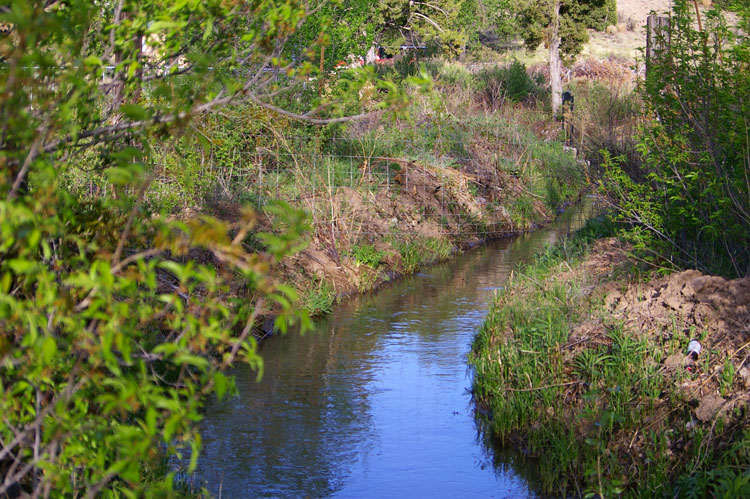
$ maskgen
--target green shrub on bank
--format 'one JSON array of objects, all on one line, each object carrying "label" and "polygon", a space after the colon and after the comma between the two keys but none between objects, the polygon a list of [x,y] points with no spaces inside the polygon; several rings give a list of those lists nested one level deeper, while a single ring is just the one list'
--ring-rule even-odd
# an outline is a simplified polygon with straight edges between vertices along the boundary
[{"label": "green shrub on bank", "polygon": [[405,273],[413,273],[422,266],[436,261],[443,260],[450,256],[454,250],[453,244],[446,239],[417,237],[406,240],[402,240],[397,238],[393,238],[392,244],[398,250],[401,257],[401,267]]},{"label": "green shrub on bank", "polygon": [[622,219],[635,225],[630,235],[642,249],[662,254],[667,262],[729,276],[742,276],[750,274],[750,150],[748,146],[750,106],[750,5],[738,9],[739,21],[736,29],[730,29],[720,11],[710,9],[703,18],[703,32],[696,26],[692,2],[681,0],[674,3],[671,19],[669,51],[651,60],[643,91],[648,116],[638,146],[644,162],[634,165],[621,155],[608,162],[604,190],[620,209]]},{"label": "green shrub on bank", "polygon": [[365,243],[361,244],[356,244],[351,247],[350,252],[357,264],[366,265],[374,269],[377,269],[386,256],[384,252],[377,250],[374,245]]},{"label": "green shrub on bank", "polygon": [[539,101],[544,99],[545,91],[542,82],[532,79],[527,72],[524,64],[515,59],[511,64],[504,66],[496,66],[488,69],[484,69],[476,75],[478,96],[488,109],[496,109],[499,104],[506,100],[517,102]]},{"label": "green shrub on bank", "polygon": [[586,80],[577,80],[571,83],[568,88],[575,97],[575,106],[572,117],[573,133],[571,139],[574,145],[580,149],[580,154],[598,168],[604,161],[603,150],[613,156],[621,157],[629,165],[640,165],[640,154],[636,149],[637,142],[638,126],[642,120],[644,108],[641,95],[629,82],[613,77],[610,81]]},{"label": "green shrub on bank", "polygon": [[302,300],[304,308],[308,311],[311,316],[324,315],[330,313],[332,310],[337,298],[334,288],[329,282],[323,279],[316,279],[303,295]]}]

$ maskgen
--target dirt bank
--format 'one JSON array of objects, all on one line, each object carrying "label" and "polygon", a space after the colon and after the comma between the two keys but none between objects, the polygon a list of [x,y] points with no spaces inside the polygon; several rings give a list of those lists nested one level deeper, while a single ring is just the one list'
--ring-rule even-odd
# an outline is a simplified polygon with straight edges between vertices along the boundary
[{"label": "dirt bank", "polygon": [[[750,439],[748,432],[750,389],[750,279],[727,280],[692,270],[664,276],[651,273],[629,254],[630,248],[612,237],[592,243],[576,241],[554,251],[535,265],[522,269],[507,289],[499,295],[474,346],[472,362],[476,369],[475,390],[478,401],[492,410],[495,436],[520,447],[541,464],[544,493],[592,493],[607,496],[617,493],[680,495],[688,490],[703,495],[720,495],[734,487],[746,487]],[[689,355],[688,345],[692,339],[702,344],[699,355]]]},{"label": "dirt bank", "polygon": [[[606,323],[613,320],[620,321],[628,332],[646,339],[653,344],[666,344],[676,336],[698,340],[701,345],[701,353],[694,358],[687,354],[687,343],[681,351],[665,357],[661,366],[661,375],[671,380],[689,402],[697,419],[704,422],[713,421],[719,415],[747,403],[749,397],[750,373],[750,278],[727,280],[722,277],[705,275],[696,270],[687,270],[647,282],[614,280],[591,289],[592,295],[602,297],[604,304],[599,316],[572,329],[570,343],[581,344],[596,340],[606,328]],[[595,243],[591,253],[580,265],[580,270],[587,273],[601,271],[611,274],[616,266],[631,263],[626,256],[627,248],[612,238]],[[681,369],[689,373],[688,380],[676,373]],[[729,372],[737,375],[728,384]],[[570,278],[568,274],[562,274],[561,279]]]},{"label": "dirt bank", "polygon": [[[565,205],[576,201],[586,182],[580,172],[567,173],[564,169],[543,165],[561,178],[540,177],[532,183],[524,172],[509,172],[498,167],[497,159],[487,152],[487,139],[464,145],[471,153],[472,161],[466,164],[440,164],[395,157],[373,157],[361,166],[358,179],[351,184],[335,187],[297,200],[295,204],[310,213],[312,229],[304,250],[282,262],[276,278],[292,285],[300,292],[308,309],[314,314],[328,312],[335,300],[353,293],[369,291],[399,275],[410,273],[429,263],[447,258],[454,253],[489,239],[505,237],[534,228],[552,220]],[[272,217],[261,214],[257,231],[273,231],[276,225]],[[548,183],[563,194],[552,200],[536,192],[548,192]],[[519,158],[519,168],[528,170],[539,161],[531,158]],[[230,207],[223,207],[223,213],[238,212]]]}]

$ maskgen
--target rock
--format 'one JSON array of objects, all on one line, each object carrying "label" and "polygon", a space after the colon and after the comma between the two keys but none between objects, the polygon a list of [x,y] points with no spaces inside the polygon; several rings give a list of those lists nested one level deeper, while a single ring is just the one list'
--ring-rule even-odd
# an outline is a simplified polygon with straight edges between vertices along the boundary
[{"label": "rock", "polygon": [[682,365],[684,361],[685,357],[683,354],[678,354],[669,355],[665,360],[663,365],[665,369],[674,369]]},{"label": "rock", "polygon": [[743,367],[739,370],[738,374],[744,385],[746,389],[750,389],[750,369],[747,368],[749,367]]},{"label": "rock", "polygon": [[710,394],[703,397],[700,401],[699,405],[695,410],[696,417],[703,422],[711,421],[722,407],[726,401],[723,397],[714,394]]}]

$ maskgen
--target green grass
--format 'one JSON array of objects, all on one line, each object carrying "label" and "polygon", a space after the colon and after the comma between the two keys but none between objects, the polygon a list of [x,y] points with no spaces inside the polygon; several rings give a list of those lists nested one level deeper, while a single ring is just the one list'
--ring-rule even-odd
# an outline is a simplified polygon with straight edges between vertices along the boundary
[{"label": "green grass", "polygon": [[385,252],[377,250],[374,245],[365,243],[355,244],[350,248],[350,253],[357,263],[361,265],[365,265],[370,267],[373,269],[377,269],[386,257]]},{"label": "green grass", "polygon": [[305,308],[311,316],[322,315],[330,313],[337,299],[335,291],[333,287],[327,280],[316,279],[310,287],[305,292],[302,300]]},{"label": "green grass", "polygon": [[396,236],[391,236],[391,243],[398,251],[401,257],[401,269],[406,273],[412,273],[421,267],[427,264],[446,259],[453,253],[455,249],[452,243],[446,239],[417,237],[406,240],[400,239]]}]

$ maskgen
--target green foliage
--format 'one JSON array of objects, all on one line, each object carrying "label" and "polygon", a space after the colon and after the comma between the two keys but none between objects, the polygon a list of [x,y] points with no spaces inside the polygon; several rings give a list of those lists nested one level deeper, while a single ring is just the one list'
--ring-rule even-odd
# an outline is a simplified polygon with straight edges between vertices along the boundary
[{"label": "green foliage", "polygon": [[473,18],[475,0],[463,0],[459,1],[437,0],[430,2],[415,2],[407,0],[379,0],[376,4],[373,15],[377,33],[376,40],[379,44],[396,54],[400,45],[422,45],[437,44],[448,57],[460,54],[465,48],[468,39],[466,28]]},{"label": "green foliage", "polygon": [[423,238],[419,237],[407,241],[395,240],[393,244],[399,252],[401,257],[401,267],[407,273],[412,273],[422,266],[439,260],[443,260],[452,254],[454,248],[451,242],[445,239],[433,238]]},{"label": "green foliage", "polygon": [[643,91],[649,116],[638,146],[643,159],[642,169],[612,161],[604,188],[620,208],[622,218],[636,225],[632,236],[644,246],[659,244],[667,259],[682,265],[731,276],[746,275],[750,266],[750,184],[747,174],[750,164],[750,151],[748,147],[750,103],[750,39],[748,33],[750,9],[742,8],[737,32],[729,29],[721,13],[715,10],[709,11],[703,20],[704,32],[698,32],[694,24],[692,4],[683,1],[674,3],[670,36],[670,51],[651,61]]},{"label": "green foliage", "polygon": [[[172,473],[162,474],[164,460],[189,448],[188,472],[194,468],[202,444],[196,427],[206,397],[233,394],[233,380],[223,373],[236,362],[246,362],[262,374],[262,362],[250,333],[259,314],[271,309],[279,312],[276,327],[284,332],[295,322],[304,330],[310,324],[294,290],[269,278],[272,265],[301,247],[301,236],[309,227],[306,214],[283,203],[264,203],[263,208],[275,225],[273,232],[254,233],[255,216],[250,210],[235,214],[230,223],[204,215],[182,220],[167,216],[167,211],[179,208],[177,199],[198,203],[215,184],[212,174],[230,177],[236,150],[255,151],[255,133],[268,112],[290,114],[279,107],[316,72],[304,58],[285,58],[281,50],[309,14],[299,2],[280,0],[238,3],[217,0],[181,2],[32,2],[17,0],[0,10],[0,22],[11,27],[0,34],[0,339],[0,442],[0,496],[15,491],[30,496],[74,497],[79,496],[138,497],[175,495]],[[246,122],[233,130],[223,115],[207,115],[234,101]],[[338,101],[326,103],[323,116],[339,116],[347,103],[342,93]],[[400,92],[386,83],[371,105],[382,107],[382,97]],[[354,95],[374,74],[361,72],[350,87]],[[201,160],[210,154],[216,171],[206,177]],[[318,39],[296,51],[302,55],[326,42]],[[143,41],[153,49],[143,54]]]},{"label": "green foliage", "polygon": [[288,58],[300,56],[300,48],[312,46],[318,39],[325,39],[325,46],[322,55],[319,49],[311,51],[309,55],[314,65],[320,66],[321,61],[324,70],[329,71],[342,64],[350,64],[356,62],[351,56],[357,57],[365,54],[373,44],[375,33],[375,26],[373,22],[373,4],[366,0],[327,1],[315,0],[310,5],[313,13],[294,35],[290,40],[285,49]]},{"label": "green foliage", "polygon": [[640,155],[636,149],[638,126],[643,115],[643,105],[641,94],[627,83],[615,78],[611,81],[581,80],[573,82],[568,88],[575,97],[575,107],[572,116],[565,116],[574,127],[572,138],[587,160],[598,166],[604,162],[603,150],[615,157],[624,156],[626,165],[639,165]]},{"label": "green foliage", "polygon": [[[168,493],[173,476],[156,477],[154,483],[143,483],[143,472],[163,453],[172,454],[185,444],[191,447],[192,469],[200,447],[200,436],[195,429],[203,399],[213,392],[220,397],[232,391],[232,381],[221,372],[236,362],[246,362],[260,370],[262,366],[253,337],[246,335],[257,313],[255,306],[265,300],[281,308],[281,321],[307,320],[292,307],[297,298],[292,290],[267,280],[268,258],[245,252],[236,239],[230,239],[229,232],[246,232],[255,220],[250,213],[234,225],[207,217],[185,222],[141,219],[137,203],[129,211],[136,215],[125,229],[130,214],[113,203],[97,204],[82,203],[59,188],[57,171],[71,166],[37,161],[30,193],[0,202],[0,233],[4,234],[0,252],[0,322],[3,326],[0,406],[6,422],[0,430],[6,456],[22,465],[3,469],[9,474],[4,487],[17,483],[25,491],[44,485],[64,497],[78,490],[109,490],[122,495]],[[226,303],[227,286],[222,274],[232,269],[256,299]],[[185,259],[188,250],[199,250],[226,266],[224,271]],[[279,213],[289,213],[294,224],[287,229],[285,242],[300,235],[305,219],[280,206]],[[269,244],[271,255],[277,259],[294,248],[294,244]]]},{"label": "green foliage", "polygon": [[306,292],[303,299],[304,306],[311,316],[324,315],[331,312],[336,301],[337,297],[332,285],[327,281],[323,279],[317,279]]},{"label": "green foliage", "polygon": [[[616,24],[617,20],[616,0],[560,0],[560,31],[561,41],[560,50],[563,57],[572,60],[580,53],[585,43],[588,39],[587,28],[603,29],[609,24]],[[521,35],[527,48],[534,50],[541,44],[547,42],[548,31],[553,19],[553,10],[552,5],[555,0],[523,0],[516,5],[518,21],[521,27]]]},{"label": "green foliage", "polygon": [[473,88],[474,84],[474,76],[468,71],[464,65],[458,64],[445,63],[439,66],[437,73],[432,75],[444,85],[462,88],[468,90]]},{"label": "green foliage", "polygon": [[374,269],[377,269],[386,256],[384,252],[376,249],[374,245],[365,243],[363,244],[355,244],[350,248],[351,256],[354,258],[358,265],[366,265]]},{"label": "green foliage", "polygon": [[496,66],[482,70],[476,76],[479,95],[486,106],[491,109],[495,108],[506,99],[515,102],[527,102],[531,100],[542,100],[546,94],[540,83],[534,80],[529,76],[523,63],[515,60],[506,66]]}]

